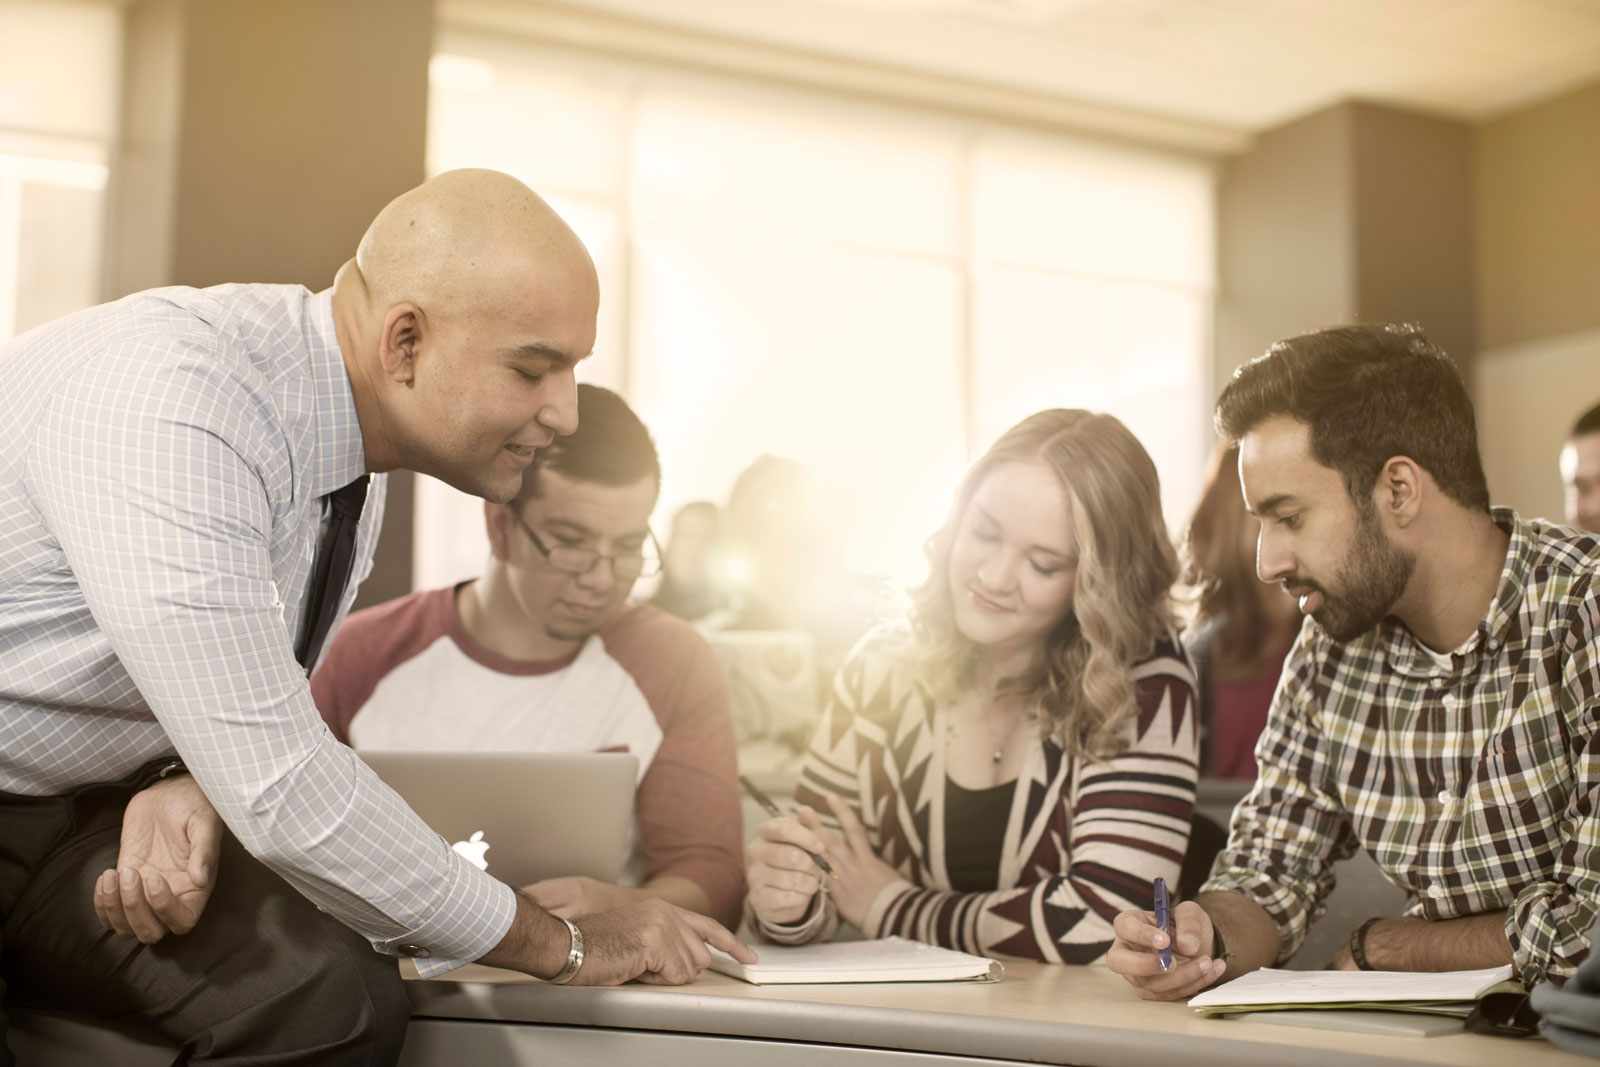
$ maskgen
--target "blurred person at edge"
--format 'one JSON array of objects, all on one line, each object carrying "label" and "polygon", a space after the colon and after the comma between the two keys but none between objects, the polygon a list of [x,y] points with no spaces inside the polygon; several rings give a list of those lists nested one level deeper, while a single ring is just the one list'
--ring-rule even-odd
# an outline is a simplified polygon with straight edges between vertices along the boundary
[{"label": "blurred person at edge", "polygon": [[1246,510],[1237,474],[1238,447],[1219,443],[1209,462],[1205,488],[1184,536],[1184,583],[1195,594],[1194,620],[1183,637],[1196,668],[1200,704],[1202,776],[1251,780],[1257,775],[1253,748],[1264,727],[1284,659],[1302,622],[1295,599],[1277,587],[1261,582],[1255,572],[1255,549],[1261,523]]},{"label": "blurred person at edge", "polygon": [[[1155,876],[1176,884],[1188,839],[1196,787],[1197,713],[1193,675],[1174,630],[1170,593],[1178,567],[1162,516],[1157,471],[1141,444],[1111,415],[1051,409],[1031,416],[1004,434],[962,479],[946,522],[927,542],[929,573],[905,617],[874,629],[853,650],[838,675],[802,770],[796,814],[765,821],[747,847],[748,915],[757,935],[783,944],[830,940],[842,918],[870,938],[897,935],[979,953],[1085,965],[1103,957],[1118,910],[1147,903]],[[820,878],[813,856],[821,854],[835,868],[837,880]]]},{"label": "blurred person at edge", "polygon": [[1600,532],[1600,403],[1582,415],[1574,425],[1560,453],[1559,463],[1564,489],[1565,519],[1569,525],[1590,532]]}]

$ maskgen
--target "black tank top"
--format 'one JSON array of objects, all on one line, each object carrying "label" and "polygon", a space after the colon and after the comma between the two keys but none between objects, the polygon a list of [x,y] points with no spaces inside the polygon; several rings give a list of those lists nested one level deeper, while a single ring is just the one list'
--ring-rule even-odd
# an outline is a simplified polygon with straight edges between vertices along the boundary
[{"label": "black tank top", "polygon": [[960,891],[991,891],[996,889],[1003,841],[1015,787],[1015,780],[979,790],[968,790],[947,777],[945,801],[945,858],[953,889]]}]

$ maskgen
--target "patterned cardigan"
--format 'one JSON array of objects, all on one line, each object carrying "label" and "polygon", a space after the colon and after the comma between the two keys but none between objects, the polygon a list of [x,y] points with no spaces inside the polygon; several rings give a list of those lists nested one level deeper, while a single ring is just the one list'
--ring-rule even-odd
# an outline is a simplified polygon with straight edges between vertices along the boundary
[{"label": "patterned cardigan", "polygon": [[[1172,634],[1132,669],[1139,712],[1126,726],[1130,744],[1120,756],[1092,764],[1070,758],[1055,741],[1035,741],[1025,756],[1006,826],[995,891],[952,891],[945,855],[946,709],[918,682],[906,658],[904,630],[881,629],[865,637],[840,669],[796,788],[796,801],[812,805],[830,828],[838,830],[822,794],[833,791],[857,813],[877,853],[902,876],[874,899],[864,923],[864,937],[902,936],[980,954],[1079,964],[1098,961],[1112,945],[1112,920],[1121,910],[1151,907],[1152,880],[1159,875],[1175,886],[1187,843],[1195,798],[1198,746],[1194,673]],[[832,939],[839,921],[835,904],[824,890],[800,924],[784,926],[751,919],[752,928],[769,941],[792,944]]]}]

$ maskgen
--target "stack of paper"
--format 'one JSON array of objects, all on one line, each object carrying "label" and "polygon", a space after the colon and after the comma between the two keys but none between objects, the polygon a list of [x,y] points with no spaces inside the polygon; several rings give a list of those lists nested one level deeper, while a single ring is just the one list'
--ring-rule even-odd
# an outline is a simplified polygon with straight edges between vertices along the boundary
[{"label": "stack of paper", "polygon": [[892,936],[886,939],[815,944],[803,946],[757,946],[759,962],[746,965],[713,948],[710,969],[756,984],[816,984],[939,981],[999,981],[1003,976],[1003,966],[995,960]]},{"label": "stack of paper", "polygon": [[1355,1009],[1418,1012],[1466,1016],[1479,998],[1512,978],[1510,965],[1480,970],[1440,972],[1347,971],[1294,971],[1263,968],[1197,995],[1188,1002],[1198,1013],[1211,1014],[1299,1009]]}]

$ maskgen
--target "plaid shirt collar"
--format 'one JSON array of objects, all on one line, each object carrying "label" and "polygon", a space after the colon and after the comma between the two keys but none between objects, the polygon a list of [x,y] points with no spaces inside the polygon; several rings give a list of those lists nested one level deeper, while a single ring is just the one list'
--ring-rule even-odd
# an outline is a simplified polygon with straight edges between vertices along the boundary
[{"label": "plaid shirt collar", "polygon": [[[1511,508],[1496,507],[1491,509],[1491,518],[1510,538],[1497,590],[1487,612],[1471,636],[1452,652],[1453,674],[1461,670],[1474,671],[1480,658],[1497,656],[1518,616],[1525,593],[1525,580],[1534,567],[1534,540],[1530,526]],[[1408,677],[1425,679],[1441,676],[1440,666],[1429,652],[1408,628],[1391,616],[1381,621],[1376,634],[1377,646],[1382,648],[1389,668]]]}]

